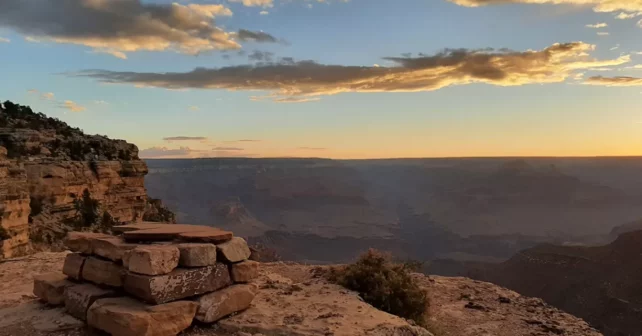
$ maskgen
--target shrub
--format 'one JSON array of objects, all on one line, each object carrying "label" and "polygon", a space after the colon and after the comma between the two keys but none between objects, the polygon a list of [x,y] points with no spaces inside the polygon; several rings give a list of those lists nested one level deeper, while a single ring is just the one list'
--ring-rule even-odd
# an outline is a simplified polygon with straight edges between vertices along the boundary
[{"label": "shrub", "polygon": [[251,254],[249,258],[250,260],[262,262],[274,262],[281,261],[281,258],[277,251],[273,248],[268,247],[260,243],[256,243],[250,246]]},{"label": "shrub", "polygon": [[393,263],[390,256],[381,252],[371,249],[360,257],[356,263],[342,267],[332,268],[329,275],[330,280],[359,293],[365,301],[379,309],[404,318],[411,319],[420,324],[424,324],[424,317],[429,303],[426,292],[415,282],[411,275],[412,271],[406,263]]},{"label": "shrub", "polygon": [[10,234],[4,227],[0,226],[0,241],[3,240],[5,240],[11,238],[11,236]]},{"label": "shrub", "polygon": [[31,210],[30,213],[30,217],[33,217],[38,215],[42,212],[43,208],[43,197],[36,197],[32,196],[31,198],[30,196],[30,206]]},{"label": "shrub", "polygon": [[87,188],[85,189],[81,198],[74,201],[75,210],[77,211],[77,217],[74,226],[78,229],[96,224],[99,217],[98,212],[99,202],[96,200],[91,198],[91,195]]}]

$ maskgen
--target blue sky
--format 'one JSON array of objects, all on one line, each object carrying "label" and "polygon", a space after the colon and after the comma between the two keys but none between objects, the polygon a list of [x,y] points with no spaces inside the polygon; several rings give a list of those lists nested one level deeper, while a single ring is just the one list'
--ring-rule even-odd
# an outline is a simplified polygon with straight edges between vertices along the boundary
[{"label": "blue sky", "polygon": [[[64,18],[48,19],[52,4],[44,0],[7,0],[0,8],[11,15],[0,15],[1,98],[19,102],[90,132],[125,139],[138,145],[144,157],[255,156],[315,156],[339,158],[550,155],[555,156],[642,155],[642,65],[642,34],[642,2],[635,0],[590,0],[587,6],[572,5],[580,0],[562,0],[565,5],[527,4],[533,0],[515,0],[511,3],[472,7],[479,0],[359,0],[322,2],[299,0],[193,1],[64,0]],[[118,13],[117,3],[135,5],[140,16]],[[198,35],[182,27],[200,22]],[[148,19],[156,9],[150,4],[159,4],[158,19]],[[191,71],[197,68],[210,68],[203,76]],[[155,28],[162,23],[173,30]],[[464,50],[443,52],[446,48]]]}]

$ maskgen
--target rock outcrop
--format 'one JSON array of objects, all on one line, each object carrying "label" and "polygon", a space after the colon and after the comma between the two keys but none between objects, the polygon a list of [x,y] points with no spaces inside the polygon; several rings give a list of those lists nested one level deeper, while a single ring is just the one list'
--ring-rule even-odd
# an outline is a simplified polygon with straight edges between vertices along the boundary
[{"label": "rock outcrop", "polygon": [[546,244],[522,251],[507,261],[499,264],[477,264],[470,268],[463,274],[480,280],[492,282],[511,289],[521,294],[541,298],[549,304],[585,319],[607,336],[630,335],[638,335],[642,329],[642,293],[640,285],[642,281],[642,261],[639,257],[642,253],[642,230],[623,234],[610,244],[590,247],[580,246],[562,246]]},{"label": "rock outcrop", "polygon": [[139,159],[137,146],[122,140],[113,140],[101,135],[87,135],[59,120],[34,112],[28,107],[6,102],[0,106],[0,260],[25,253],[31,246],[30,241],[38,245],[60,245],[60,241],[69,230],[105,231],[115,224],[138,222],[145,220],[174,222],[173,213],[164,208],[161,202],[148,198],[143,179],[149,171],[144,161]]},{"label": "rock outcrop", "polygon": [[[222,320],[217,327],[197,325],[187,329],[182,335],[189,336],[238,336],[261,332],[265,335],[322,335],[326,332],[335,331],[335,336],[346,335],[421,335],[421,329],[402,319],[380,311],[363,302],[357,294],[339,286],[330,284],[322,278],[315,276],[314,267],[290,263],[261,264],[259,277],[252,281],[261,288],[248,310],[235,316]],[[514,292],[495,285],[465,278],[438,277],[417,275],[422,287],[427,288],[431,304],[429,313],[430,331],[439,336],[478,336],[482,335],[505,336],[561,335],[568,336],[602,336],[593,330],[582,320],[551,307],[539,300],[522,296]],[[37,301],[31,294],[33,287],[31,281],[38,273],[60,272],[67,253],[39,253],[31,256],[0,264],[0,336],[27,335],[56,336],[85,336],[81,322],[66,315],[63,308],[45,306]],[[100,314],[112,313],[119,314],[125,313],[110,299],[94,308],[110,306],[115,308],[101,309]],[[136,325],[146,326],[147,316],[157,316],[156,313],[139,310],[131,310],[142,317],[135,317]]]},{"label": "rock outcrop", "polygon": [[8,161],[6,148],[0,146],[0,259],[7,258],[26,252],[29,240],[29,227],[30,199],[26,173],[23,165],[9,159]]}]

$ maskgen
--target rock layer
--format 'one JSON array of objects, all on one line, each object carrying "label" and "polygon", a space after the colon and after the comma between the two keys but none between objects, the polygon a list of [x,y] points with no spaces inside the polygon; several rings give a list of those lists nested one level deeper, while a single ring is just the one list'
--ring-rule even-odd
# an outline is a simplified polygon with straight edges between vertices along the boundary
[{"label": "rock layer", "polygon": [[34,276],[34,287],[33,294],[35,295],[43,301],[51,305],[60,305],[64,304],[64,295],[65,289],[73,284],[72,282],[68,281],[66,276],[56,272],[50,273]]},{"label": "rock layer", "polygon": [[29,187],[27,181],[27,176],[24,169],[24,165],[7,159],[7,151],[5,147],[0,147],[0,259],[5,258],[9,258],[24,253],[28,250],[29,234],[29,223],[28,219],[30,211]]},{"label": "rock layer", "polygon": [[200,297],[197,301],[199,307],[195,318],[199,321],[205,323],[210,323],[215,322],[228,315],[247,309],[258,292],[258,287],[255,285],[234,285],[223,289]]},{"label": "rock layer", "polygon": [[174,336],[189,327],[196,312],[197,304],[189,301],[180,301],[154,306],[146,305],[129,298],[107,298],[98,300],[92,304],[87,314],[87,321],[90,326],[104,331],[112,335],[143,336]]},{"label": "rock layer", "polygon": [[219,263],[218,265],[198,268],[182,269],[176,269],[169,274],[154,276],[137,274],[130,272],[126,274],[125,278],[124,287],[126,292],[146,302],[154,304],[160,304],[214,291],[229,285],[231,282],[227,266]]}]

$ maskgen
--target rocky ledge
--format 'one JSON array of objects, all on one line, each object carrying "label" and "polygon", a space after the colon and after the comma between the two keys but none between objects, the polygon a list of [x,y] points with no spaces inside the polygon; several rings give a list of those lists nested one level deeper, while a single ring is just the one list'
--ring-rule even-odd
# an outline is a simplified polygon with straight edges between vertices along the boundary
[{"label": "rocky ledge", "polygon": [[[194,325],[180,335],[191,336],[244,336],[256,334],[293,336],[310,335],[415,335],[423,331],[405,320],[377,310],[362,301],[357,294],[339,286],[329,283],[316,271],[316,267],[290,263],[261,263],[259,276],[252,281],[260,288],[249,309],[237,315],[221,320],[216,325]],[[431,306],[429,310],[429,331],[437,336],[530,336],[534,335],[597,336],[602,334],[590,328],[586,322],[549,306],[540,300],[526,297],[496,285],[464,278],[435,277],[416,274],[423,288],[428,289]],[[66,314],[64,308],[45,306],[32,294],[32,285],[29,281],[38,273],[61,272],[67,253],[41,253],[28,257],[9,260],[0,264],[0,335],[74,336],[89,335],[82,322]]]}]

